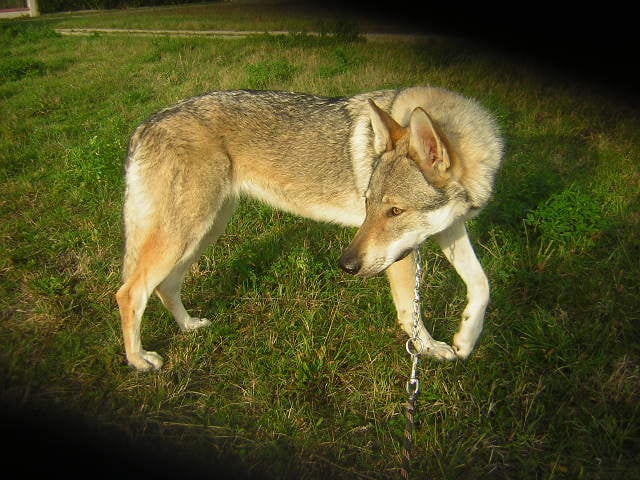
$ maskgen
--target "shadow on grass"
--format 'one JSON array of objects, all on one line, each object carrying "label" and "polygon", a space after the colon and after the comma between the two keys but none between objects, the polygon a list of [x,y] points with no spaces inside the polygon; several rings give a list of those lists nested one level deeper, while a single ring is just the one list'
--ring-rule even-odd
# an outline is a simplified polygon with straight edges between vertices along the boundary
[{"label": "shadow on grass", "polygon": [[[1,420],[4,432],[11,440],[4,451],[3,472],[18,475],[60,475],[70,479],[89,477],[103,479],[145,477],[161,479],[176,479],[195,480],[205,478],[242,479],[263,477],[249,471],[235,456],[211,445],[209,459],[197,457],[174,440],[168,440],[161,428],[149,423],[144,425],[144,436],[127,434],[122,426],[107,426],[74,410],[65,410],[47,402],[40,405],[33,403],[19,407],[3,400]],[[24,452],[37,452],[38,461],[25,461]]]},{"label": "shadow on grass", "polygon": [[285,281],[288,290],[311,271],[315,274],[334,276],[342,275],[338,265],[338,260],[348,241],[340,240],[349,237],[351,230],[343,227],[297,218],[285,221],[283,225],[276,225],[256,237],[241,240],[231,251],[229,256],[215,265],[212,277],[205,279],[208,285],[215,285],[208,307],[215,307],[216,301],[234,302],[238,294],[238,289],[246,290],[265,291]]}]

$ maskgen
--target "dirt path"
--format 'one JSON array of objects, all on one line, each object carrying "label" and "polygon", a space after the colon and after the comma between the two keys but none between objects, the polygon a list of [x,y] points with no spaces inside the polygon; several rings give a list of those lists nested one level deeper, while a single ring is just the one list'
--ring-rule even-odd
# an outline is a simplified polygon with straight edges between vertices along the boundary
[{"label": "dirt path", "polygon": [[[286,35],[297,32],[283,31],[240,31],[218,30],[172,30],[138,29],[98,28],[56,28],[55,31],[62,35],[90,35],[97,34],[120,35],[147,36],[166,36],[189,37],[243,38],[251,36],[267,34],[272,35]],[[425,39],[427,35],[411,34],[363,33],[362,36],[369,41],[409,41],[411,42]],[[306,35],[318,36],[322,34],[315,32],[307,32]]]}]

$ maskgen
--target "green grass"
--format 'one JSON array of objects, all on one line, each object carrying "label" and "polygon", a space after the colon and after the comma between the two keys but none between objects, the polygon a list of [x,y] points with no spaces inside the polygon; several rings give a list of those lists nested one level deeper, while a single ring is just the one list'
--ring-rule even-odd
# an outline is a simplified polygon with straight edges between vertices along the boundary
[{"label": "green grass", "polygon": [[[333,96],[426,83],[445,86],[476,98],[496,114],[508,144],[493,203],[470,226],[477,252],[492,283],[492,299],[480,345],[469,360],[446,365],[425,360],[413,459],[416,478],[636,479],[640,446],[640,263],[639,221],[640,141],[637,112],[580,84],[456,41],[439,38],[418,43],[348,42],[336,37],[314,38],[303,35],[238,39],[129,38],[125,36],[60,37],[51,30],[55,26],[122,26],[190,28],[192,8],[46,17],[42,20],[0,23],[0,46],[6,54],[0,62],[0,399],[8,405],[45,408],[85,420],[96,433],[115,430],[133,445],[159,443],[155,448],[206,466],[225,458],[241,472],[259,472],[274,478],[390,478],[398,475],[406,395],[404,387],[410,366],[384,277],[364,281],[340,273],[336,261],[354,231],[311,222],[245,200],[216,246],[207,251],[186,282],[183,296],[192,313],[213,319],[212,327],[182,335],[156,299],[150,302],[143,327],[144,345],[164,355],[167,366],[157,374],[138,374],[125,365],[114,294],[119,286],[121,251],[122,165],[130,133],[146,116],[182,98],[215,89],[240,88],[288,89]],[[435,247],[427,242],[423,312],[427,325],[438,339],[451,339],[464,305],[465,287]],[[216,15],[193,26],[214,29],[228,7],[230,24],[240,18],[248,30],[293,25],[304,11],[287,20],[278,8],[257,15],[256,7],[214,6]],[[308,20],[298,30],[315,30]]]}]

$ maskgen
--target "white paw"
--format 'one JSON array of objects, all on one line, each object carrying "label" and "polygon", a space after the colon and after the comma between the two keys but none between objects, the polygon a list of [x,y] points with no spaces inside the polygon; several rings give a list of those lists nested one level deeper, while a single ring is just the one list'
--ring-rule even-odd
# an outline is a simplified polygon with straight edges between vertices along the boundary
[{"label": "white paw", "polygon": [[452,347],[446,343],[441,341],[431,340],[422,348],[421,353],[423,355],[432,357],[439,360],[447,361],[451,361],[457,359],[456,353]]},{"label": "white paw", "polygon": [[180,325],[182,331],[189,331],[194,330],[210,325],[211,322],[205,318],[201,318],[203,319],[190,317]]},{"label": "white paw", "polygon": [[463,360],[469,356],[473,350],[476,345],[476,340],[478,339],[479,333],[473,332],[468,332],[464,330],[457,333],[453,336],[453,347],[458,357]]},{"label": "white paw", "polygon": [[475,344],[475,337],[472,341],[468,336],[463,334],[460,332],[454,336],[453,343],[454,351],[458,358],[462,359],[466,359],[470,355],[474,348]]},{"label": "white paw", "polygon": [[155,352],[151,351],[147,351],[141,350],[137,355],[131,355],[128,359],[128,363],[133,367],[139,371],[159,370],[163,364],[163,360],[161,356]]},{"label": "white paw", "polygon": [[459,359],[466,359],[471,354],[482,331],[483,322],[482,321],[482,316],[476,318],[479,320],[473,321],[471,316],[466,313],[465,311],[459,331],[454,335],[453,342],[454,349]]}]

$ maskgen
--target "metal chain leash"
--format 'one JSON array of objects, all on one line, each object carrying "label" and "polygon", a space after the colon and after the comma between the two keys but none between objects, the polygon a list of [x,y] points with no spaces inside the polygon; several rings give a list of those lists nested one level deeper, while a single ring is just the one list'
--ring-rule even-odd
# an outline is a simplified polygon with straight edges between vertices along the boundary
[{"label": "metal chain leash", "polygon": [[414,295],[412,334],[406,343],[406,349],[411,357],[412,365],[410,377],[406,385],[406,389],[409,396],[406,408],[406,421],[403,442],[401,475],[404,480],[408,480],[411,463],[410,458],[413,445],[413,434],[415,427],[414,414],[420,389],[420,385],[418,377],[418,373],[420,354],[423,345],[419,337],[419,324],[421,316],[420,295],[420,291],[422,272],[422,264],[420,252],[417,247],[415,253],[416,269]]}]

